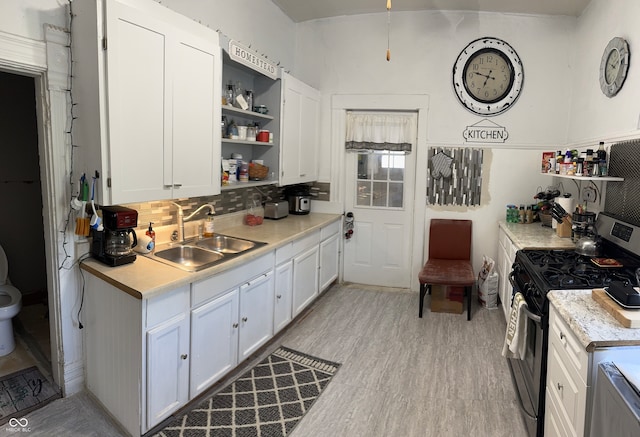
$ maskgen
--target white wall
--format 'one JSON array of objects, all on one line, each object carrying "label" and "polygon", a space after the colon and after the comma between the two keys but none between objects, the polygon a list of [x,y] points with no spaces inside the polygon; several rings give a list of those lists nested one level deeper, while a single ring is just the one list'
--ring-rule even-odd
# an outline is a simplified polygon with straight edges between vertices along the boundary
[{"label": "white wall", "polygon": [[2,0],[0,3],[0,31],[40,41],[44,40],[44,35],[43,24],[46,23],[62,27],[65,27],[68,20],[66,5],[69,3],[65,0]]},{"label": "white wall", "polygon": [[[506,144],[494,148],[489,144],[476,144],[475,147],[489,147],[487,157],[492,158],[485,165],[485,190],[480,208],[428,207],[424,227],[432,217],[466,218],[474,220],[474,264],[479,267],[483,253],[497,258],[497,221],[504,218],[506,204],[534,203],[533,194],[552,183],[553,179],[539,175],[541,150],[556,150],[567,141],[572,80],[569,54],[573,50],[576,19],[568,17],[551,17],[488,13],[423,11],[410,13],[391,13],[391,63],[385,60],[387,42],[386,13],[333,18],[298,24],[295,76],[321,90],[323,98],[322,123],[322,148],[325,152],[320,154],[320,179],[332,182],[332,200],[341,200],[341,193],[334,193],[340,170],[335,157],[343,152],[331,137],[330,98],[336,94],[426,94],[430,97],[426,144],[418,144],[422,148],[437,145],[464,146],[463,129],[483,119],[467,110],[458,101],[452,87],[452,69],[459,52],[472,40],[485,36],[491,36],[503,39],[513,46],[523,62],[525,74],[523,92],[515,105],[503,114],[490,118],[506,128],[510,135]],[[418,163],[417,182],[425,183],[427,162]]]},{"label": "white wall", "polygon": [[[570,111],[569,138],[571,142],[593,143],[598,144],[596,140],[629,135],[637,135],[640,121],[640,65],[638,61],[640,54],[640,3],[636,0],[593,0],[580,18],[576,31],[576,43],[571,71],[573,86],[573,96]],[[599,68],[603,52],[609,41],[615,37],[621,37],[627,40],[631,52],[628,76],[621,90],[616,96],[609,98],[602,93],[599,84]]]},{"label": "white wall", "polygon": [[169,8],[224,34],[230,39],[236,40],[265,56],[272,61],[278,62],[286,69],[292,68],[294,61],[295,25],[273,2],[264,0],[210,0],[206,1],[198,0],[155,0]]}]

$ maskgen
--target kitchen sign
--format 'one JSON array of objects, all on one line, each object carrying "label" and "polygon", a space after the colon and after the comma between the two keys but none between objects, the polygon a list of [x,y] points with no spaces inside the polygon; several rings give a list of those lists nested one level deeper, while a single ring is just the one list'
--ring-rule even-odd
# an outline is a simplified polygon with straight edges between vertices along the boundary
[{"label": "kitchen sign", "polygon": [[229,54],[231,59],[265,75],[273,79],[277,79],[279,71],[276,64],[257,54],[252,50],[242,45],[236,41],[230,39],[229,44]]},{"label": "kitchen sign", "polygon": [[474,143],[504,143],[509,136],[508,132],[505,127],[503,127],[488,119],[484,119],[479,122],[471,126],[467,126],[463,133],[463,136],[467,142]]}]

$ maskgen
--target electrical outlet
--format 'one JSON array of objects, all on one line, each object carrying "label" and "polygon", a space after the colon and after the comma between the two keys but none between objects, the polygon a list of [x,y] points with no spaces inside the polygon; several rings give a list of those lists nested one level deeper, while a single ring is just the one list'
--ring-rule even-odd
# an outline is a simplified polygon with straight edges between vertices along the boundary
[{"label": "electrical outlet", "polygon": [[592,187],[588,186],[590,187],[584,187],[582,191],[582,200],[584,201],[591,202],[595,202],[597,197],[597,195],[596,190]]}]

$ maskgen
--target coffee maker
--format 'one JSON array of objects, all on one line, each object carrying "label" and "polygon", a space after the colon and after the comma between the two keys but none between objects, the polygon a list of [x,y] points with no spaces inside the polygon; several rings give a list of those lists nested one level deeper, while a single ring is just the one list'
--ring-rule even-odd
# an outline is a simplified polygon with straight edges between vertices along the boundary
[{"label": "coffee maker", "polygon": [[136,258],[136,254],[131,249],[137,245],[137,237],[134,229],[137,227],[137,220],[138,214],[136,210],[120,206],[102,206],[102,221],[104,229],[100,231],[93,229],[91,230],[92,240],[92,256],[110,266],[117,266],[134,262]]}]

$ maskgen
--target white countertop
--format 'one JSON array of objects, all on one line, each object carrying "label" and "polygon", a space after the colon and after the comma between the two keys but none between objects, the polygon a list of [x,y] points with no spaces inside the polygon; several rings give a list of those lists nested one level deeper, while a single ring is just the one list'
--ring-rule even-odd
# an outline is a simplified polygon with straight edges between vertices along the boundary
[{"label": "white countertop", "polygon": [[551,228],[542,226],[540,222],[536,222],[528,224],[512,223],[508,223],[505,221],[499,221],[499,227],[504,230],[514,244],[519,249],[572,249],[576,247],[571,238],[562,238],[557,235],[555,230]]},{"label": "white countertop", "polygon": [[240,266],[246,262],[257,258],[308,233],[341,219],[341,215],[334,214],[311,213],[307,215],[291,215],[279,220],[264,220],[263,224],[256,226],[248,226],[235,223],[225,225],[222,219],[216,227],[216,231],[228,235],[267,243],[266,245],[230,260],[197,272],[187,272],[148,258],[139,254],[134,263],[113,267],[108,266],[92,258],[82,261],[80,268],[104,280],[127,293],[139,299],[149,298],[189,283],[203,279],[229,269]]},{"label": "white countertop", "polygon": [[586,290],[552,290],[547,295],[548,299],[579,339],[586,350],[590,352],[600,347],[633,346],[640,346],[640,329],[626,328],[611,315],[597,302],[592,297],[592,289]]}]

